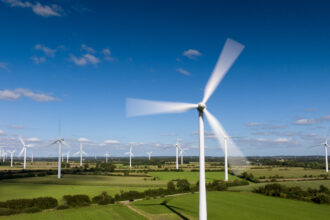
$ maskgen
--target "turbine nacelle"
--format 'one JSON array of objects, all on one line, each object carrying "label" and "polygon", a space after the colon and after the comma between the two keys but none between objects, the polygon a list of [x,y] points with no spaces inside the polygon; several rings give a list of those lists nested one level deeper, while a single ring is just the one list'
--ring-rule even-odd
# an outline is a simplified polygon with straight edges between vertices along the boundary
[{"label": "turbine nacelle", "polygon": [[198,111],[204,111],[205,108],[206,110],[206,104],[202,102],[200,103],[198,103],[198,108],[197,106]]}]

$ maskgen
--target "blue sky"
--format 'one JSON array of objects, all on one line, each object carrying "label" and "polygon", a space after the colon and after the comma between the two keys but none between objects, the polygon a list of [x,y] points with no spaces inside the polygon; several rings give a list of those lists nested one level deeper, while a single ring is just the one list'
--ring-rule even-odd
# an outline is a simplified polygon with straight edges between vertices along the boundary
[{"label": "blue sky", "polygon": [[[321,141],[330,125],[329,81],[330,33],[330,4],[319,1],[107,1],[44,1],[0,0],[0,116],[0,141],[8,148],[19,145],[15,138],[20,135],[34,143],[40,155],[55,154],[56,149],[47,147],[47,143],[58,136],[58,121],[61,120],[63,136],[68,139],[74,151],[78,150],[77,138],[88,138],[92,144],[86,146],[86,152],[102,155],[107,151],[119,156],[128,150],[128,142],[136,142],[135,154],[145,156],[147,151],[153,151],[155,155],[172,155],[175,149],[162,149],[168,144],[175,143],[176,135],[183,139],[183,145],[189,148],[186,155],[198,155],[196,131],[198,127],[197,113],[193,111],[176,115],[161,115],[133,118],[125,117],[125,101],[127,97],[167,101],[199,102],[202,98],[204,87],[213,69],[226,39],[231,38],[245,45],[245,49],[228,73],[208,103],[208,110],[219,119],[229,134],[243,137],[236,142],[245,155],[298,155],[323,154],[322,148],[310,148]],[[206,141],[206,155],[223,155],[212,135]]]}]

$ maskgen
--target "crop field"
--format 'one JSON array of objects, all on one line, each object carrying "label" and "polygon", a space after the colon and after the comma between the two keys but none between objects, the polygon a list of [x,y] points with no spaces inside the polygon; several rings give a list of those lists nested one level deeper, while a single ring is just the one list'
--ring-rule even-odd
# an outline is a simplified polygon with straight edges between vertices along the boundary
[{"label": "crop field", "polygon": [[264,176],[265,176],[267,180],[270,176],[274,176],[277,175],[286,178],[302,178],[306,176],[308,177],[312,175],[313,176],[319,176],[326,173],[324,172],[326,171],[319,169],[305,169],[301,167],[273,167],[265,168],[267,167],[263,168],[255,169],[250,169],[249,168],[248,173],[252,173],[254,176],[258,178]]},{"label": "crop field", "polygon": [[[312,181],[298,181],[282,182],[278,182],[279,184],[284,185],[291,187],[299,186],[300,187],[303,189],[311,188],[316,189],[318,189],[320,185],[323,185],[327,187],[328,188],[330,188],[330,180],[314,180]],[[230,187],[229,190],[232,191],[244,191],[249,192],[258,187],[263,186],[267,184],[270,184],[270,182],[266,183],[250,183],[250,185],[240,186]]]},{"label": "crop field", "polygon": [[165,181],[155,181],[150,178],[139,177],[111,176],[83,175],[64,175],[62,179],[58,180],[56,175],[50,175],[52,176],[26,178],[5,180],[0,182],[0,201],[3,201],[11,199],[26,198],[33,198],[43,196],[50,196],[60,200],[63,195],[86,194],[90,196],[94,196],[104,191],[108,192],[109,195],[114,195],[122,190],[125,191],[133,190],[140,191],[155,187],[164,187],[167,182]]},{"label": "crop field", "polygon": [[105,206],[94,206],[79,208],[63,210],[54,211],[29,214],[18,215],[12,216],[0,217],[1,220],[70,220],[81,219],[79,220],[86,219],[109,219],[118,220],[122,219],[125,220],[129,219],[140,220],[146,219],[144,217],[132,211],[128,208],[122,205],[107,205]]},{"label": "crop field", "polygon": [[[208,219],[290,219],[318,219],[323,220],[329,218],[330,207],[327,205],[319,205],[311,203],[292,200],[265,196],[251,193],[227,192],[207,192]],[[198,219],[198,194],[189,194],[187,195],[150,200],[145,200],[134,202],[133,206],[138,209],[141,210],[153,219],[157,219],[157,216],[166,214],[172,216],[177,216],[177,219],[181,219],[184,217],[191,219]]]},{"label": "crop field", "polygon": [[[196,183],[199,179],[199,172],[149,172],[148,174],[155,177],[159,178],[159,180],[165,181],[169,181],[175,179],[186,179],[190,182],[192,183]],[[223,180],[224,178],[224,172],[207,172],[205,173],[206,177],[206,182],[210,182],[216,179],[217,180]],[[233,176],[229,174],[229,180],[233,180],[238,178],[239,177]]]}]

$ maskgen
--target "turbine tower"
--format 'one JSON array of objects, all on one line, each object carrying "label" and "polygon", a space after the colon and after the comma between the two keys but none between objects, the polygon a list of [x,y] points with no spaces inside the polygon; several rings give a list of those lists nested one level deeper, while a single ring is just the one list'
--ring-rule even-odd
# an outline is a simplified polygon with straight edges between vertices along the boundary
[{"label": "turbine tower", "polygon": [[70,151],[68,151],[66,155],[66,163],[69,163],[69,159]]},{"label": "turbine tower", "polygon": [[187,151],[187,148],[180,148],[180,153],[181,161],[181,165],[183,165],[183,153],[186,149]]},{"label": "turbine tower", "polygon": [[108,163],[108,156],[109,156],[107,151],[105,154],[106,163]]},{"label": "turbine tower", "polygon": [[10,166],[13,167],[13,154],[17,151],[13,150],[15,151],[8,151],[9,154],[10,152],[11,164]]},{"label": "turbine tower", "polygon": [[59,148],[58,149],[58,179],[62,178],[61,177],[61,170],[62,154],[62,145],[64,145],[68,147],[69,148],[71,147],[65,142],[63,138],[61,138],[61,134],[59,131],[59,136],[57,140],[56,140],[50,145],[54,145],[58,143]]},{"label": "turbine tower", "polygon": [[152,152],[147,152],[148,158],[150,162]]},{"label": "turbine tower", "polygon": [[[199,220],[207,220],[206,192],[205,181],[205,166],[204,143],[204,115],[205,115],[220,144],[223,145],[223,136],[228,136],[218,120],[206,109],[206,104],[209,99],[227,72],[244,48],[244,46],[233,40],[227,39],[213,72],[205,88],[203,100],[197,104],[184,103],[166,102],[155,101],[136,99],[126,99],[126,112],[127,116],[136,116],[156,114],[175,113],[180,113],[185,112],[191,109],[197,109],[198,113],[199,125],[199,163],[200,167],[199,178]],[[240,156],[243,156],[241,152],[234,145],[233,147]]]},{"label": "turbine tower", "polygon": [[130,146],[130,151],[125,153],[125,154],[129,154],[129,167],[131,168],[132,155],[133,157],[134,155],[132,152],[132,143]]},{"label": "turbine tower", "polygon": [[26,167],[26,161],[27,149],[28,147],[32,147],[32,145],[26,145],[24,141],[20,136],[19,139],[21,143],[23,146],[23,147],[20,153],[19,154],[20,157],[24,152],[24,163],[23,168],[25,171]]},{"label": "turbine tower", "polygon": [[31,153],[31,162],[32,164],[34,160],[34,156],[32,151]]},{"label": "turbine tower", "polygon": [[176,141],[176,146],[175,144],[176,150],[176,170],[180,169],[179,168],[178,165],[179,161],[178,163],[178,158],[179,154],[178,156],[179,152],[178,154],[179,149],[181,149],[179,145],[178,141]]},{"label": "turbine tower", "polygon": [[80,157],[80,165],[82,168],[83,155],[87,156],[88,154],[87,153],[83,151],[83,145],[84,144],[80,143],[80,151],[77,152],[73,155],[78,155],[79,153]]}]

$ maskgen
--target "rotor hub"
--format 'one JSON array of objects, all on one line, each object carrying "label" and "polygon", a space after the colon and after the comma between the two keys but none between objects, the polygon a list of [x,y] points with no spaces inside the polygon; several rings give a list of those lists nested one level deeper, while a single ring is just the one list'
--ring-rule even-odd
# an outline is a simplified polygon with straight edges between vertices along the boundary
[{"label": "rotor hub", "polygon": [[206,107],[205,103],[201,103],[203,102],[199,103],[197,108],[199,111],[203,111]]}]

